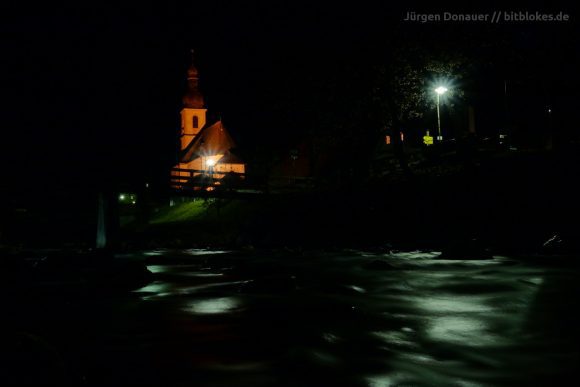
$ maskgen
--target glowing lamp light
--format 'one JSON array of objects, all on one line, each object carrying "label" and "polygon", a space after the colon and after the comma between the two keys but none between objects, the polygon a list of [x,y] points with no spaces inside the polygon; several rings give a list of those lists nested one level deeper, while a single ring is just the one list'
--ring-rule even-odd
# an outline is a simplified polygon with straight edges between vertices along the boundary
[{"label": "glowing lamp light", "polygon": [[207,160],[207,164],[209,167],[213,167],[216,163],[216,160],[210,159],[211,160]]},{"label": "glowing lamp light", "polygon": [[442,142],[443,138],[441,132],[440,111],[440,96],[449,90],[444,86],[440,86],[435,89],[437,96],[436,104],[437,108],[437,113],[438,133],[437,140]]}]

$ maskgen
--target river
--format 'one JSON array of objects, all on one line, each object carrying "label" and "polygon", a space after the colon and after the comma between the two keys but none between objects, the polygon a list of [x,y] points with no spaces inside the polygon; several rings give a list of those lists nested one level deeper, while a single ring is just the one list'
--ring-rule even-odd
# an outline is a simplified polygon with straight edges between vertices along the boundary
[{"label": "river", "polygon": [[[122,259],[145,261],[155,280],[146,286],[127,292],[108,291],[106,281],[98,291],[61,290],[13,298],[6,308],[19,326],[7,332],[40,353],[41,361],[30,361],[30,371],[47,372],[47,379],[63,377],[71,385],[96,386],[113,385],[204,386],[482,386],[557,385],[574,376],[579,361],[578,340],[578,271],[573,267],[530,263],[524,260],[501,256],[486,260],[438,260],[439,253],[422,251],[368,252],[355,250],[298,252],[286,251],[239,252],[200,250],[155,250],[118,256]],[[16,352],[15,364],[29,355]]]}]

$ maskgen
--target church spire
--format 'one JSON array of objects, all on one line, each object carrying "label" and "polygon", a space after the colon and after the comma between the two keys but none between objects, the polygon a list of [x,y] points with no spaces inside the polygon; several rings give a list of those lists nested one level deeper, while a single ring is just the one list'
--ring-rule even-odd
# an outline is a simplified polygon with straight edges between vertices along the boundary
[{"label": "church spire", "polygon": [[199,74],[197,69],[195,65],[194,51],[195,50],[191,49],[191,62],[189,67],[187,71],[187,80],[188,84],[186,93],[183,98],[183,103],[185,108],[199,109],[204,107],[204,98],[202,94],[199,89]]}]

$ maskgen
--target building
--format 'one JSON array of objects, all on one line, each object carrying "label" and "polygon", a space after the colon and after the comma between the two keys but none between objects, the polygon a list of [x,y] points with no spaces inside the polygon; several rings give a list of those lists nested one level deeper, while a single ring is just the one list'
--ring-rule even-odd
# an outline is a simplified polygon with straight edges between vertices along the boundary
[{"label": "building", "polygon": [[234,152],[236,145],[233,139],[224,126],[221,120],[208,124],[204,97],[199,88],[199,74],[192,57],[192,62],[187,72],[187,90],[183,98],[183,107],[181,111],[180,147],[179,162],[172,170],[172,187],[176,189],[205,189],[210,190],[222,185],[243,180],[246,168],[245,164]]}]

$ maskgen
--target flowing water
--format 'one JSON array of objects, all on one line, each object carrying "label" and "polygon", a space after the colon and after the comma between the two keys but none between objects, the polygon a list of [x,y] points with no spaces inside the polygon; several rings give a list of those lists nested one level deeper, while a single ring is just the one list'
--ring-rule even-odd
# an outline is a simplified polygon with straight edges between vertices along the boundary
[{"label": "flowing water", "polygon": [[574,316],[578,306],[577,270],[569,267],[549,267],[498,256],[486,261],[439,260],[437,252],[410,252],[374,253],[358,251],[296,253],[286,252],[260,252],[246,253],[198,250],[155,250],[123,258],[146,260],[155,281],[130,293],[109,291],[105,280],[101,288],[62,294],[62,290],[32,297],[11,311],[27,322],[18,329],[48,346],[72,383],[89,386],[118,385],[199,386],[480,386],[560,385],[569,377],[574,377],[578,361],[578,319]]}]

